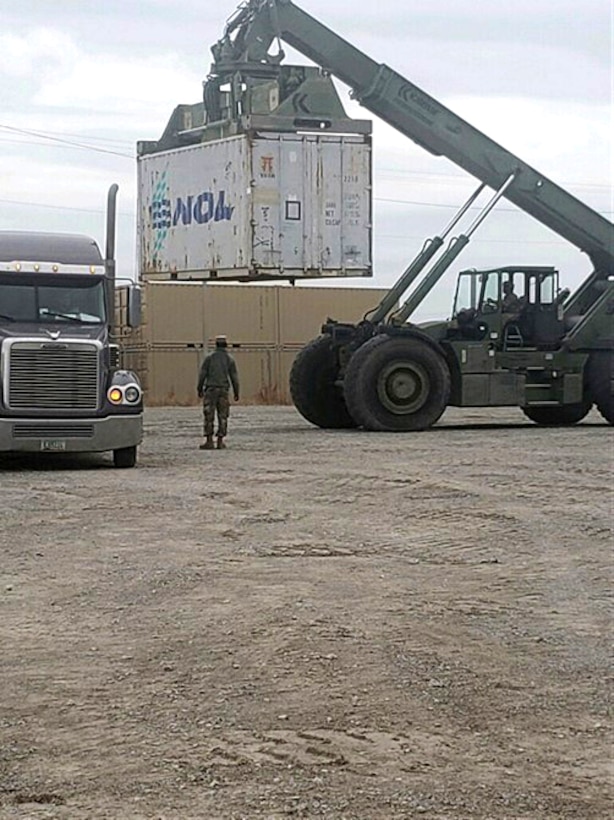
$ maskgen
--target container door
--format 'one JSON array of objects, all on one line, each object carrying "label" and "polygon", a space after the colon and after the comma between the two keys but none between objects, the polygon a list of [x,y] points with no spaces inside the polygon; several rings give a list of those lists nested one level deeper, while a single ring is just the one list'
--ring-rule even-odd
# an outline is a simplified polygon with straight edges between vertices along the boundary
[{"label": "container door", "polygon": [[259,138],[253,143],[252,167],[253,249],[255,266],[280,274],[295,272],[297,276],[371,275],[371,162],[369,141],[361,137],[330,137],[317,134],[277,134]]},{"label": "container door", "polygon": [[353,137],[330,137],[318,135],[304,135],[303,140],[303,170],[305,225],[305,240],[304,247],[305,267],[322,275],[371,275],[371,169],[370,146],[364,139]]}]

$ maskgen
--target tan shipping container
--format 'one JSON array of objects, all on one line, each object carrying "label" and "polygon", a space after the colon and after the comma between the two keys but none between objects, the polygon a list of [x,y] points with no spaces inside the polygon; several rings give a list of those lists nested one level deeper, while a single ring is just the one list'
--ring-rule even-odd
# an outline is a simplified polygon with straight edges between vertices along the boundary
[{"label": "tan shipping container", "polygon": [[358,322],[365,313],[376,306],[386,291],[372,288],[331,288],[178,283],[148,282],[145,286],[144,302],[146,306],[144,337],[153,344],[185,342],[189,343],[212,342],[216,335],[223,334],[234,342],[241,344],[301,344],[319,334],[321,326],[328,317],[345,322]]},{"label": "tan shipping container", "polygon": [[182,347],[176,348],[168,347],[148,348],[146,355],[147,361],[147,380],[146,403],[150,405],[189,405],[197,403],[196,389],[197,377],[199,365],[202,358],[202,351],[195,348]]},{"label": "tan shipping container", "polygon": [[205,337],[204,291],[206,287],[201,283],[175,283],[170,287],[160,283],[147,283],[144,287],[144,312],[143,337],[152,344],[176,343],[191,343],[202,342]]},{"label": "tan shipping container", "polygon": [[279,302],[278,312],[279,320],[279,341],[281,345],[296,344],[301,345],[320,334],[321,326],[329,317],[342,322],[359,322],[366,312],[375,307],[387,291],[371,288],[333,288],[297,287],[277,287]]},{"label": "tan shipping container", "polygon": [[230,351],[237,361],[241,383],[241,402],[278,404],[291,403],[288,380],[294,358],[303,345],[320,334],[322,324],[329,316],[339,321],[357,322],[376,305],[387,291],[373,288],[333,288],[207,284],[158,283],[146,282],[143,286],[143,326],[138,330],[131,330],[124,325],[125,294],[117,293],[116,304],[119,323],[117,336],[124,350],[122,364],[139,372],[149,405],[189,405],[198,403],[196,384],[199,366],[205,354],[213,348],[215,336],[224,333],[229,339]]},{"label": "tan shipping container", "polygon": [[[194,405],[200,403],[196,391],[199,368],[207,351],[203,349],[183,347],[151,347],[146,352],[147,366],[147,404],[152,405]],[[282,395],[280,388],[279,353],[275,348],[261,349],[249,349],[233,348],[229,351],[236,361],[240,379],[241,391],[241,404],[278,404],[287,402],[287,390]]]},{"label": "tan shipping container", "polygon": [[206,337],[210,342],[219,334],[226,335],[233,343],[274,345],[278,341],[278,301],[277,292],[279,288],[275,286],[263,286],[211,284],[204,287],[204,310]]}]

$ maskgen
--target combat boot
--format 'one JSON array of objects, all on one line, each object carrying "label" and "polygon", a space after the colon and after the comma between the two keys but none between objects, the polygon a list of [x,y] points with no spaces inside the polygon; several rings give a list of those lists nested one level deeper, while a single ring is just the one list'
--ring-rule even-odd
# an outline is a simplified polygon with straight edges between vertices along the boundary
[{"label": "combat boot", "polygon": [[226,446],[224,442],[224,438],[222,436],[218,436],[217,441],[217,449],[226,449]]},{"label": "combat boot", "polygon": [[214,449],[214,445],[213,436],[207,436],[206,439],[205,443],[200,445],[198,449],[205,450],[210,450]]}]

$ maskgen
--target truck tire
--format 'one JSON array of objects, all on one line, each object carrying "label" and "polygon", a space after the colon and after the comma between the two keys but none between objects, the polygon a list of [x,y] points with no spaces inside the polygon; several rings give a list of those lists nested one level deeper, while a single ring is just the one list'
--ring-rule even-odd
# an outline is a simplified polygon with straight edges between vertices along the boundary
[{"label": "truck tire", "polygon": [[325,429],[341,429],[354,428],[356,424],[347,409],[342,389],[335,384],[339,370],[335,353],[329,336],[323,335],[311,341],[297,354],[290,372],[290,393],[295,407],[308,422]]},{"label": "truck tire", "polygon": [[522,409],[525,415],[531,420],[540,425],[547,426],[564,426],[577,424],[587,415],[592,406],[592,402],[588,400],[580,403],[560,406],[540,407],[523,407]]},{"label": "truck tire", "polygon": [[348,365],[344,381],[345,397],[348,409],[358,425],[366,430],[396,432],[419,431],[431,427],[443,414],[449,399],[451,382],[449,369],[442,355],[428,342],[419,338],[392,336],[381,334],[369,340],[355,352]]},{"label": "truck tire", "polygon": [[132,446],[113,450],[113,456],[114,466],[117,468],[131,468],[136,465],[137,457],[137,446]]},{"label": "truck tire", "polygon": [[587,381],[589,393],[592,400],[605,420],[610,424],[614,424],[614,351],[601,351],[591,354],[587,367]]}]

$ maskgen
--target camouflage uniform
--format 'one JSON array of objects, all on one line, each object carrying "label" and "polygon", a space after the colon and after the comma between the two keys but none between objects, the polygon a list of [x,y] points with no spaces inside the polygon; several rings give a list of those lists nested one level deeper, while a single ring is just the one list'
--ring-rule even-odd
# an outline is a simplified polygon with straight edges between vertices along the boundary
[{"label": "camouflage uniform", "polygon": [[518,296],[512,292],[508,292],[504,297],[502,301],[502,313],[516,313],[520,310],[521,302]]},{"label": "camouflage uniform", "polygon": [[228,389],[217,387],[208,387],[204,389],[203,400],[204,430],[205,437],[212,437],[214,433],[215,416],[217,411],[218,427],[217,436],[224,438],[227,434],[228,420],[230,405]]},{"label": "camouflage uniform", "polygon": [[229,386],[232,385],[235,401],[239,399],[239,382],[236,364],[233,358],[227,351],[224,345],[217,341],[215,350],[205,357],[200,369],[197,387],[198,393],[203,399],[204,435],[208,441],[213,441],[215,417],[217,412],[218,427],[217,431],[218,443],[226,436],[230,404],[229,399]]},{"label": "camouflage uniform", "polygon": [[502,313],[515,313],[519,312],[522,303],[518,296],[514,292],[512,282],[505,281],[503,286]]}]

